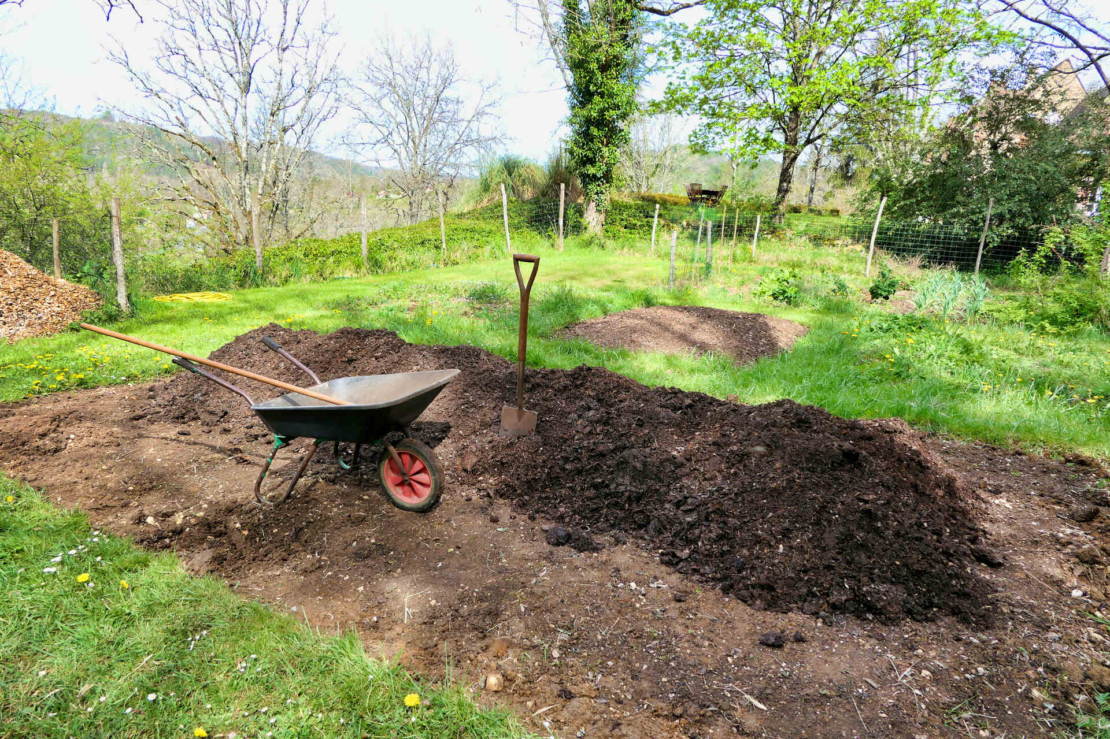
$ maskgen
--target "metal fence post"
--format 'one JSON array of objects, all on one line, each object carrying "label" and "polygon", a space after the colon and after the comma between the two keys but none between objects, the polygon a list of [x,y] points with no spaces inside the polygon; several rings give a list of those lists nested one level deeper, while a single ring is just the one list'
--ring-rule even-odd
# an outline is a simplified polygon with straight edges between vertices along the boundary
[{"label": "metal fence post", "polygon": [[125,270],[121,230],[121,206],[119,197],[113,197],[111,203],[111,213],[112,255],[115,265],[117,288],[117,301],[122,311],[126,313],[131,313],[127,295]]},{"label": "metal fence post", "polygon": [[507,196],[505,186],[502,182],[501,187],[501,191],[503,203],[503,216],[507,250],[511,254],[512,251],[507,208]]},{"label": "metal fence post", "polygon": [[560,183],[560,197],[558,230],[558,247],[559,251],[562,251],[564,247],[564,218],[565,196],[565,183]]},{"label": "metal fence post", "polygon": [[698,252],[700,249],[702,235],[702,231],[704,223],[704,209],[699,209],[699,221],[697,238],[693,255],[693,261],[695,265]]},{"label": "metal fence post", "polygon": [[59,219],[55,217],[52,221],[52,230],[53,240],[52,249],[53,255],[54,275],[56,279],[61,279],[62,275],[61,271],[60,254],[60,242]]},{"label": "metal fence post", "polygon": [[757,214],[754,231],[752,245],[752,255],[753,259],[755,258],[760,228],[761,219],[761,215]]},{"label": "metal fence post", "polygon": [[978,249],[975,267],[975,275],[978,276],[980,269],[981,260],[985,244],[985,240],[988,233],[993,207],[993,198],[989,198],[987,211],[984,225],[979,244]]},{"label": "metal fence post", "polygon": [[880,204],[874,224],[871,236],[865,271],[865,276],[869,277],[870,273],[877,235],[877,233],[884,208],[888,198],[884,195],[881,200]]},{"label": "metal fence post", "polygon": [[669,283],[669,287],[673,288],[675,279],[675,260],[676,252],[677,228],[672,230],[672,236],[670,252],[670,262]]},{"label": "metal fence post", "polygon": [[656,232],[659,210],[660,206],[656,202],[654,211],[653,224],[651,240],[650,255],[654,256],[654,249],[656,242]]},{"label": "metal fence post", "polygon": [[366,211],[366,203],[365,194],[360,194],[360,219],[361,241],[361,253],[364,268],[368,268],[367,224]]},{"label": "metal fence post", "polygon": [[707,275],[712,267],[712,221],[707,222],[707,241],[705,265]]}]

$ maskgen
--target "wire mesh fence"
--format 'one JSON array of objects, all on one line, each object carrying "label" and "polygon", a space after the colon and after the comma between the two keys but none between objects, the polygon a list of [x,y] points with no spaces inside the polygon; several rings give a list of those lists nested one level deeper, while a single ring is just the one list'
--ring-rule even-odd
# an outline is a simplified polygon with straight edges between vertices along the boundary
[{"label": "wire mesh fence", "polygon": [[[208,254],[190,242],[186,232],[171,246],[149,247],[141,217],[124,218],[123,233],[129,286],[137,293],[154,294],[277,284],[460,264],[478,259],[499,257],[537,245],[561,245],[564,240],[587,234],[584,204],[550,199],[498,200],[442,217],[437,212],[418,224],[367,231],[365,257],[359,231],[334,238],[311,238],[267,248],[263,275],[258,273],[250,247],[227,254]],[[726,203],[712,207],[614,201],[606,214],[604,240],[667,260],[674,242],[676,280],[689,279],[765,248],[781,250],[795,247],[869,247],[873,235],[877,259],[893,257],[927,266],[946,266],[962,269],[1003,270],[1019,255],[1041,247],[1044,233],[1036,229],[1017,233],[1000,228],[973,228],[928,222],[881,219],[877,227],[871,218],[790,213],[782,217],[730,208]],[[58,218],[61,276],[95,285],[105,296],[115,293],[110,214],[106,212]],[[52,274],[54,263],[50,217],[20,226],[0,212],[0,246],[45,272]]]}]

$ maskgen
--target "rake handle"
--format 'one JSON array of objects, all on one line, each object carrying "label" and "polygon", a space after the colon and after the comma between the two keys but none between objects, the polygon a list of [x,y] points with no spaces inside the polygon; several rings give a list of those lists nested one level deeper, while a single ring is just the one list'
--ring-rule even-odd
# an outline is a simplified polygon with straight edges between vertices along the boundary
[{"label": "rake handle", "polygon": [[183,352],[140,339],[85,323],[80,323],[81,328],[113,338],[131,343],[221,370],[282,389],[288,392],[293,392],[325,402],[337,405],[351,405],[348,402],[320,393],[244,370]]}]

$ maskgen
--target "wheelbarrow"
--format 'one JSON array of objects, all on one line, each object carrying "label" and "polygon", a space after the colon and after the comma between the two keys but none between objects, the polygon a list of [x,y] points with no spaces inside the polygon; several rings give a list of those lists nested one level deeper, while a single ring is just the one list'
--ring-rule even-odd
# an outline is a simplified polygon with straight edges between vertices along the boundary
[{"label": "wheelbarrow", "polygon": [[[292,363],[312,378],[314,385],[302,388],[84,323],[82,328],[174,355],[174,363],[242,396],[273,436],[273,446],[255,482],[254,495],[259,504],[275,505],[289,498],[320,444],[332,443],[339,467],[347,471],[358,465],[362,445],[382,447],[377,465],[382,488],[395,506],[408,511],[421,512],[433,507],[444,489],[444,469],[430,447],[412,437],[408,428],[460,372],[456,369],[339,378],[322,383],[317,375],[268,337],[263,337],[264,345]],[[272,490],[264,493],[263,484],[277,453],[298,438],[314,439],[289,484],[271,501]],[[278,398],[257,404],[240,388],[198,367],[196,362],[290,390]],[[340,453],[340,443],[354,444],[352,461],[345,464]],[[405,437],[394,445],[387,438],[395,434]]]}]

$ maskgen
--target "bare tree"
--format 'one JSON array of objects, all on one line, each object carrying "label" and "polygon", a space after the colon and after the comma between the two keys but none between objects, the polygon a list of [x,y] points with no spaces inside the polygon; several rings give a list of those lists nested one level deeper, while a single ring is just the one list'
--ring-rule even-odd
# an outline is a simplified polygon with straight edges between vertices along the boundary
[{"label": "bare tree", "polygon": [[351,104],[360,127],[348,144],[361,158],[383,170],[391,186],[405,197],[408,223],[418,222],[426,211],[436,207],[436,192],[451,186],[459,175],[474,168],[479,158],[503,139],[495,126],[495,111],[500,102],[495,83],[470,80],[464,75],[449,44],[434,44],[430,36],[410,36],[399,40],[391,36],[381,36],[365,60],[352,84]]},{"label": "bare tree", "polygon": [[[135,5],[133,0],[94,0],[105,14],[106,20],[110,20],[112,12],[117,8],[124,7],[129,7],[142,23],[142,17]],[[0,0],[0,7],[7,6],[22,6],[26,0]]]},{"label": "bare tree", "polygon": [[665,192],[670,189],[678,172],[690,159],[679,118],[669,114],[643,115],[633,121],[630,132],[631,136],[621,163],[622,173],[630,189],[636,192]]},{"label": "bare tree", "polygon": [[[309,229],[312,219],[295,185],[322,125],[337,112],[339,76],[329,20],[310,27],[307,17],[308,0],[150,0],[162,12],[152,21],[162,28],[149,70],[134,60],[121,42],[110,55],[149,103],[146,109],[138,112],[119,111],[132,122],[131,130],[157,164],[167,167],[176,175],[165,196],[187,216],[207,226],[207,232],[197,234],[216,247],[254,246],[257,268],[261,274],[263,246],[278,236],[296,237]],[[288,213],[299,210],[300,230],[289,231]]]},{"label": "bare tree", "polygon": [[1056,52],[1076,52],[1086,60],[1077,67],[1076,72],[1094,68],[1105,88],[1110,88],[1110,26],[1089,11],[1085,11],[1073,0],[992,0],[998,4],[994,8],[1015,16],[1045,32],[1034,37],[1034,42],[1049,48]]}]

